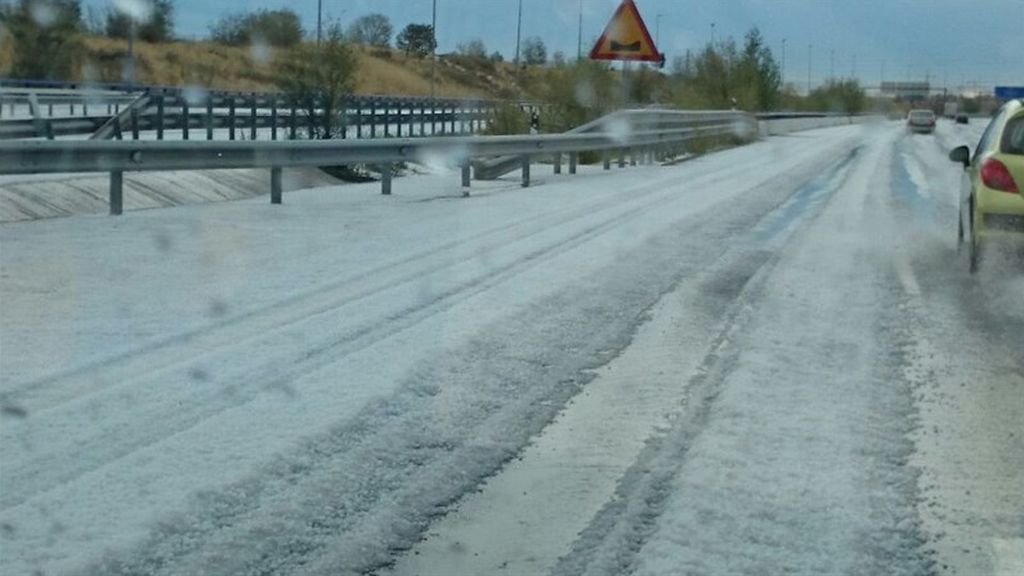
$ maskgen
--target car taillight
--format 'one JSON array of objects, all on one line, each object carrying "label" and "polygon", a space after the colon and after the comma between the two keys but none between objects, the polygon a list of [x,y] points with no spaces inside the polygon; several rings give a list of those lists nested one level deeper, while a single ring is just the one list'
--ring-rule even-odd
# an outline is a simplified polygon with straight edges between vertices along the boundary
[{"label": "car taillight", "polygon": [[995,159],[988,159],[983,163],[980,173],[982,181],[986,187],[995,190],[1011,193],[1019,193],[1019,189],[1008,169],[1003,163]]}]

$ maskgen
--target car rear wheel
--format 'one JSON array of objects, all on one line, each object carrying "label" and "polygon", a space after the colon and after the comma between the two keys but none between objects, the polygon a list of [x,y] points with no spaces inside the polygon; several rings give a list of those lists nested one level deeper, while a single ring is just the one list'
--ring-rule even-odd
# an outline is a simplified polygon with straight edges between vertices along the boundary
[{"label": "car rear wheel", "polygon": [[962,251],[963,246],[965,239],[963,220],[963,210],[962,203],[958,213],[958,225],[957,248],[958,253]]},{"label": "car rear wheel", "polygon": [[972,201],[970,209],[970,218],[971,226],[970,243],[969,266],[970,273],[975,274],[978,270],[981,258],[981,254],[982,246],[981,241],[978,235],[976,214]]}]

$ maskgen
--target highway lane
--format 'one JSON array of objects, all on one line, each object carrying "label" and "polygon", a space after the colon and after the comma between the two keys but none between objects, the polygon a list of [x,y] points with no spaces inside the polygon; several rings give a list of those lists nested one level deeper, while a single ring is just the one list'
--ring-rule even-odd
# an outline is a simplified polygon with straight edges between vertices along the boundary
[{"label": "highway lane", "polygon": [[[83,217],[0,226],[0,300],[3,400],[0,513],[4,570],[56,573],[339,573],[466,574],[487,572],[579,574],[776,571],[854,573],[866,565],[888,573],[1004,573],[1020,557],[1022,498],[1011,489],[1021,483],[1021,347],[1012,344],[1024,325],[1024,284],[1012,254],[972,280],[955,252],[950,196],[958,174],[942,156],[946,141],[969,136],[944,123],[936,137],[906,136],[897,123],[781,136],[674,166],[554,177],[522,192],[512,181],[482,185],[471,199],[461,199],[448,177],[417,176],[403,183],[403,196],[387,198],[346,187],[294,193],[283,208],[252,201],[141,212],[123,220]],[[971,394],[967,382],[984,383],[983,394]]]}]

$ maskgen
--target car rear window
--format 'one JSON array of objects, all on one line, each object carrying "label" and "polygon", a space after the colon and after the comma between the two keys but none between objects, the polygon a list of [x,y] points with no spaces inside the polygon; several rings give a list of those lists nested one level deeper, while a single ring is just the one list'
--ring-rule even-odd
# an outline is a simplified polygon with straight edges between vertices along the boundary
[{"label": "car rear window", "polygon": [[1024,155],[1024,116],[1018,116],[1009,121],[1005,129],[1001,149],[1002,153],[1017,155]]},{"label": "car rear window", "polygon": [[916,120],[926,120],[934,117],[934,113],[930,111],[911,111],[911,117]]}]

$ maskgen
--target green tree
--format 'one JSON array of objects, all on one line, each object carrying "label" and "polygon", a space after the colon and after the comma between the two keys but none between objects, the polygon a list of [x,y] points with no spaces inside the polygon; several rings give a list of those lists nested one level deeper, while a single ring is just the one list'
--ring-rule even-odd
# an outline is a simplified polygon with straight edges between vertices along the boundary
[{"label": "green tree", "polygon": [[262,10],[252,13],[240,13],[223,17],[209,29],[211,41],[228,45],[246,45],[258,41],[277,47],[292,47],[303,41],[304,32],[299,17],[293,10],[287,8],[278,10]]},{"label": "green tree", "polygon": [[743,50],[738,66],[736,77],[738,84],[735,88],[738,96],[743,95],[743,99],[739,100],[742,108],[749,110],[772,110],[777,108],[780,101],[781,91],[781,72],[770,49],[766,46],[760,31],[755,27],[747,33]]},{"label": "green tree", "polygon": [[349,42],[364,44],[377,47],[386,47],[390,46],[393,29],[389,19],[382,14],[375,13],[360,17],[349,26],[346,37]]},{"label": "green tree", "polygon": [[474,39],[464,43],[458,43],[456,50],[460,55],[472,58],[483,60],[487,59],[487,50],[483,41],[479,39]]},{"label": "green tree", "polygon": [[0,5],[0,25],[7,30],[6,42],[11,42],[13,47],[13,61],[10,76],[33,79],[66,79],[71,75],[76,56],[80,52],[81,34],[83,27],[80,0],[19,0],[14,3]]},{"label": "green tree", "polygon": [[857,80],[846,80],[840,81],[832,80],[824,85],[813,90],[807,99],[806,106],[809,110],[825,112],[837,112],[849,114],[859,114],[866,109],[868,100],[865,92]]},{"label": "green tree", "polygon": [[607,113],[621,100],[621,86],[618,80],[607,64],[588,60],[580,60],[562,67],[543,69],[533,81],[531,88],[531,96],[544,103],[542,123],[546,132],[563,132],[582,125]]},{"label": "green tree", "polygon": [[275,74],[279,88],[302,112],[314,127],[313,137],[317,139],[331,139],[337,136],[342,126],[341,116],[345,108],[345,102],[352,92],[357,65],[356,56],[345,40],[341,27],[335,24],[328,27],[324,39],[319,43],[301,43],[290,49],[276,64]]},{"label": "green tree", "polygon": [[108,37],[126,39],[131,35],[132,22],[135,18],[136,38],[152,43],[170,41],[173,37],[173,20],[174,6],[172,0],[145,0],[132,5],[137,7],[137,13],[131,14],[116,7],[107,11],[105,26],[105,33]]},{"label": "green tree", "polygon": [[437,47],[433,26],[425,24],[409,24],[398,36],[396,40],[397,47],[408,55],[413,54],[422,57],[431,54]]},{"label": "green tree", "polygon": [[522,58],[526,65],[542,65],[546,64],[548,57],[546,45],[540,37],[531,37],[524,40],[522,48]]}]

